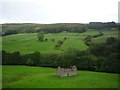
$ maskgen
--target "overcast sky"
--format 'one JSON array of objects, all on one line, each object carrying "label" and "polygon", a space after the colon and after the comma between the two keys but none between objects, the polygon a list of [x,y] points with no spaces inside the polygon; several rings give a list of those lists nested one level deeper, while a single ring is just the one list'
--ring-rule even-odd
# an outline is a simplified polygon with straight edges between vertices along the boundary
[{"label": "overcast sky", "polygon": [[80,23],[97,22],[108,22],[113,21],[118,22],[118,1],[120,0],[4,0],[0,1],[0,23]]}]

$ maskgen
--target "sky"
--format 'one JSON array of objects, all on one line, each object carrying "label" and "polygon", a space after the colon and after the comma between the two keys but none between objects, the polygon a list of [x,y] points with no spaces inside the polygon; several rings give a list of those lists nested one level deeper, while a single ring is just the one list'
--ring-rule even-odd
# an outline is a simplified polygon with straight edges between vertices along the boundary
[{"label": "sky", "polygon": [[109,22],[113,21],[118,22],[118,4],[119,0],[1,0],[0,3],[0,23],[47,23],[45,24],[52,23],[81,23],[98,22]]}]

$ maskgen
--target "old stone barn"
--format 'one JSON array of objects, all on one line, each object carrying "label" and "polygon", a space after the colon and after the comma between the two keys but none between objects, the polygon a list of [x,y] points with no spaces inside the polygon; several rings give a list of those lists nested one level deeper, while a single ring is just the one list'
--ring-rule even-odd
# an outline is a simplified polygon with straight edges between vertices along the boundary
[{"label": "old stone barn", "polygon": [[57,76],[64,77],[77,75],[77,69],[75,65],[74,65],[70,68],[62,68],[59,66],[56,73]]}]

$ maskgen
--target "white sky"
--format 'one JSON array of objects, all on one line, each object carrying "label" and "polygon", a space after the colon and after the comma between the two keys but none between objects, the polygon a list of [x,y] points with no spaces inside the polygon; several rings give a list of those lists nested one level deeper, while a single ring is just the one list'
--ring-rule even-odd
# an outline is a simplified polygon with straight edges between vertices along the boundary
[{"label": "white sky", "polygon": [[97,22],[108,22],[113,21],[118,22],[118,1],[120,0],[4,0],[0,1],[0,23],[80,23]]}]

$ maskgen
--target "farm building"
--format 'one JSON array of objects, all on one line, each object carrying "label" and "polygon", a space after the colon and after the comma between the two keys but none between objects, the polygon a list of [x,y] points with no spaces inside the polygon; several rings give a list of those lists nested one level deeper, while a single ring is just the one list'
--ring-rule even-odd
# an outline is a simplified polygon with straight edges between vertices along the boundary
[{"label": "farm building", "polygon": [[77,69],[75,65],[73,65],[70,69],[64,68],[62,68],[59,66],[56,73],[57,75],[58,76],[62,77],[73,76],[77,75]]}]

